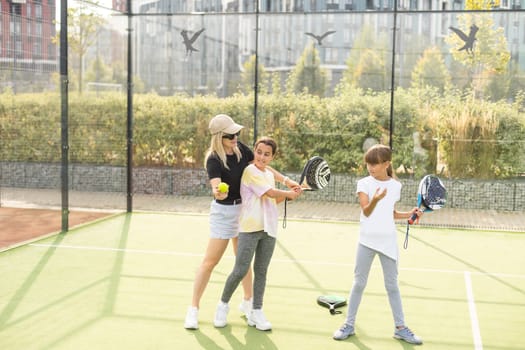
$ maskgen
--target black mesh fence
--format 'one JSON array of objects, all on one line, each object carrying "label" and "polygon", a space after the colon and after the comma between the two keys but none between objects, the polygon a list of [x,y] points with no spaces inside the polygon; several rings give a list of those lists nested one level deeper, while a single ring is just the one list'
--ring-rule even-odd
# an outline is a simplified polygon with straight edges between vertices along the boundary
[{"label": "black mesh fence", "polygon": [[476,209],[522,212],[525,206],[525,138],[525,89],[524,18],[518,9],[493,8],[480,11],[467,11],[453,1],[435,9],[415,9],[401,2],[396,12],[390,7],[367,11],[366,4],[312,3],[294,8],[266,8],[264,3],[257,13],[251,4],[231,2],[226,6],[201,2],[133,2],[132,15],[121,5],[79,1],[69,3],[67,102],[67,125],[64,125],[59,64],[60,3],[29,1],[1,7],[1,23],[9,23],[10,31],[0,33],[0,139],[0,205],[62,206],[62,127],[68,128],[68,205],[125,210],[131,207],[153,209],[162,201],[169,203],[161,210],[176,210],[179,199],[209,198],[209,186],[202,162],[209,143],[208,121],[217,113],[226,113],[245,126],[240,140],[250,146],[261,135],[273,136],[280,144],[274,167],[297,179],[303,164],[313,155],[322,155],[332,167],[331,183],[325,190],[308,194],[303,200],[356,204],[355,182],[367,173],[362,160],[363,152],[374,142],[392,145],[396,175],[403,184],[402,205],[413,205],[419,179],[426,173],[440,174],[448,190],[447,208]]}]

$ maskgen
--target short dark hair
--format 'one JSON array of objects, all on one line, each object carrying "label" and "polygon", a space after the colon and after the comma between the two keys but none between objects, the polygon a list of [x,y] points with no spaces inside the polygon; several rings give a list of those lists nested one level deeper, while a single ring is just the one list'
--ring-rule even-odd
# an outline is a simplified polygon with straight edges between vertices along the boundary
[{"label": "short dark hair", "polygon": [[255,142],[254,149],[261,143],[271,147],[272,149],[272,155],[275,155],[277,151],[277,144],[275,140],[270,137],[265,136],[260,138]]}]

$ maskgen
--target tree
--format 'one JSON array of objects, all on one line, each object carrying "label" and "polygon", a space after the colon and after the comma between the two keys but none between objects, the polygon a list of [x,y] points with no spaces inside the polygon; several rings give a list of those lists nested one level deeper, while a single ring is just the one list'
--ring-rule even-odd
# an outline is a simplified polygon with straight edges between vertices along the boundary
[{"label": "tree", "polygon": [[383,91],[388,89],[386,65],[383,57],[376,51],[369,49],[365,49],[361,55],[352,76],[352,81],[358,86],[364,89],[368,89],[376,91]]},{"label": "tree", "polygon": [[[68,44],[71,55],[77,55],[78,73],[78,89],[79,93],[82,93],[83,78],[83,59],[89,48],[93,45],[97,38],[98,31],[106,21],[98,14],[88,10],[83,6],[81,7],[71,7],[67,9],[68,13]],[[59,31],[53,39],[54,43],[60,43],[60,33]]]},{"label": "tree", "polygon": [[[507,42],[504,33],[504,29],[500,27],[496,28],[492,16],[486,13],[476,14],[467,13],[458,16],[458,29],[467,35],[471,32],[473,28],[477,28],[473,45],[472,50],[461,49],[465,44],[465,39],[451,30],[450,35],[444,39],[451,47],[451,52],[454,59],[463,65],[468,68],[473,93],[475,98],[483,98],[484,93],[492,77],[504,73],[507,69],[507,65],[510,59],[510,54],[507,48]],[[487,0],[468,0],[466,4],[466,10],[490,10],[494,4]]]},{"label": "tree", "polygon": [[321,97],[324,97],[327,83],[327,75],[326,71],[322,69],[318,50],[315,48],[314,43],[306,47],[293,70],[291,72],[287,81],[287,88],[288,92],[296,93],[300,93],[304,92]]},{"label": "tree", "polygon": [[390,85],[387,78],[390,76],[390,65],[387,64],[391,58],[392,49],[388,47],[386,36],[383,34],[378,34],[372,26],[367,25],[363,27],[361,32],[354,42],[352,49],[346,63],[348,68],[345,72],[342,80],[338,87],[339,93],[350,87],[357,87],[377,91],[390,90]]},{"label": "tree", "polygon": [[432,87],[436,88],[442,93],[451,83],[451,77],[445,64],[442,54],[437,47],[432,47],[425,50],[423,54],[418,61],[411,74],[412,80],[412,86],[416,88]]},{"label": "tree", "polygon": [[[245,94],[249,94],[254,91],[255,81],[255,55],[252,55],[243,65],[243,70],[241,73],[241,80],[239,90]],[[264,66],[260,63],[258,63],[258,91],[262,93],[266,92],[265,82],[268,80],[268,75],[265,70]]]},{"label": "tree", "polygon": [[113,72],[111,68],[103,62],[103,60],[98,55],[95,60],[91,62],[91,63],[87,70],[85,75],[86,81],[90,82],[103,83],[115,83],[115,80],[113,78]]}]

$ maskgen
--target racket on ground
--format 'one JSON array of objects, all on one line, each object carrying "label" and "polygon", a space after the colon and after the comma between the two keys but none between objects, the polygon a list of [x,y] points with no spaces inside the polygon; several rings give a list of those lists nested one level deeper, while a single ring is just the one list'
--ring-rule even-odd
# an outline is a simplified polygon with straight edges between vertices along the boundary
[{"label": "racket on ground", "polygon": [[[446,189],[441,180],[436,175],[425,175],[419,184],[417,196],[417,207],[424,212],[436,210],[443,208],[446,202]],[[414,213],[407,221],[407,228],[404,246],[405,250],[407,248],[408,244],[409,226],[417,220],[418,216]]]},{"label": "racket on ground", "polygon": [[332,295],[322,295],[317,298],[317,303],[321,306],[328,308],[331,315],[332,314],[333,315],[342,313],[342,312],[335,309],[345,306],[347,303],[345,298],[340,296]]},{"label": "racket on ground", "polygon": [[[299,181],[299,185],[301,186],[304,191],[309,191],[320,190],[324,188],[329,184],[331,172],[327,162],[323,158],[319,156],[314,156],[308,160],[304,167]],[[285,199],[284,209],[283,228],[286,228],[287,202],[289,200]]]}]

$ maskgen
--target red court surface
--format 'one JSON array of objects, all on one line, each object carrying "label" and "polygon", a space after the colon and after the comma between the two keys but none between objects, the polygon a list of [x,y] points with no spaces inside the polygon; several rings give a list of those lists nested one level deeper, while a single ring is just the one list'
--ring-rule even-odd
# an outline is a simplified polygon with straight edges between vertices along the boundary
[{"label": "red court surface", "polygon": [[[27,208],[20,208],[0,207],[0,251],[12,247],[17,246],[25,242],[32,241],[49,234],[61,231],[62,219],[60,210]],[[93,211],[70,211],[69,218],[69,228],[96,220],[112,214],[108,213]]]}]

